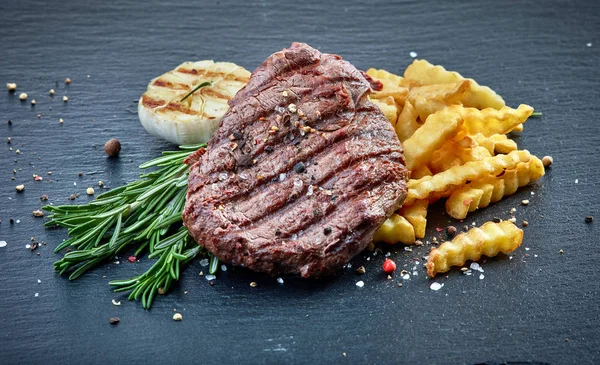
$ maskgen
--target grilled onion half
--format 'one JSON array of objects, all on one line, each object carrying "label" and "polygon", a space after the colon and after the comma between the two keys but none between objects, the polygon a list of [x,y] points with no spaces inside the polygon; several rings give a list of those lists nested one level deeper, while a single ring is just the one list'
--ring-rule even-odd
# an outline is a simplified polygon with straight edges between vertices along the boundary
[{"label": "grilled onion half", "polygon": [[[250,77],[250,72],[234,63],[220,62],[215,63],[211,60],[194,62],[185,62],[174,69],[156,78],[151,81],[146,92],[141,96],[138,106],[138,116],[143,127],[151,134],[178,145],[203,143],[208,141],[211,135],[217,128],[220,120],[228,108],[228,102],[248,81]],[[189,94],[199,86],[209,82],[209,84]]]}]

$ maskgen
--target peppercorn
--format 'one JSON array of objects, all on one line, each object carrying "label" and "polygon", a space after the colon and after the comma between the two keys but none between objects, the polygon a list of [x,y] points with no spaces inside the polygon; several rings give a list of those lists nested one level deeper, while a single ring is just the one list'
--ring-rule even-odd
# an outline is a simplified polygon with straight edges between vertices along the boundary
[{"label": "peppercorn", "polygon": [[548,167],[552,165],[553,161],[553,158],[550,156],[544,156],[542,159],[542,163],[544,167]]},{"label": "peppercorn", "polygon": [[388,258],[386,258],[382,266],[383,267],[383,271],[388,274],[392,274],[396,269],[396,265],[394,261]]},{"label": "peppercorn", "polygon": [[113,138],[111,139],[105,143],[104,148],[105,151],[108,156],[113,157],[118,157],[121,149],[121,145],[118,139]]},{"label": "peppercorn", "polygon": [[448,237],[453,237],[455,236],[457,231],[456,227],[452,226],[448,226],[446,229],[446,233]]},{"label": "peppercorn", "polygon": [[324,229],[324,233],[325,235],[329,235],[332,231],[332,228],[330,227],[325,227]]},{"label": "peppercorn", "polygon": [[585,222],[588,223],[592,223],[593,221],[593,216],[586,216],[585,218]]},{"label": "peppercorn", "polygon": [[304,163],[302,162],[298,162],[294,167],[294,171],[299,174],[305,172],[306,168]]}]

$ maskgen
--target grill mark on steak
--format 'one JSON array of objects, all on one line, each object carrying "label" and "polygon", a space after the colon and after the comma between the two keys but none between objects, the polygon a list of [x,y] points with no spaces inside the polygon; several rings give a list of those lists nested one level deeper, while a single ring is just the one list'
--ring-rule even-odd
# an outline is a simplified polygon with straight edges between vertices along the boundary
[{"label": "grill mark on steak", "polygon": [[[222,204],[226,201],[236,204],[238,198],[246,198],[248,194],[259,186],[268,184],[272,180],[279,177],[281,173],[286,173],[288,177],[294,176],[293,167],[299,162],[305,162],[309,159],[325,168],[320,169],[309,166],[308,171],[300,177],[315,175],[314,184],[320,184],[328,175],[321,176],[327,171],[331,176],[336,170],[346,167],[355,160],[395,152],[400,153],[399,149],[394,149],[390,144],[382,139],[369,140],[354,138],[360,136],[354,132],[361,130],[356,128],[348,133],[347,126],[331,134],[330,141],[324,140],[323,137],[312,135],[305,140],[305,145],[300,145],[304,152],[298,153],[294,147],[276,150],[270,158],[262,158],[253,170],[248,170],[237,175],[227,174],[227,180],[219,181],[219,173],[212,174],[209,182],[216,185],[205,194],[206,198]],[[283,161],[280,166],[274,166],[274,161],[278,162]],[[313,145],[314,150],[309,150],[306,146]],[[256,175],[262,175],[264,179],[258,180]],[[304,181],[305,184],[310,184],[310,181]],[[381,130],[383,134],[389,130]],[[369,120],[363,119],[364,124]],[[219,200],[222,196],[226,200]]]},{"label": "grill mark on steak", "polygon": [[[369,102],[366,96],[372,88],[381,87],[338,56],[324,54],[304,44],[293,44],[291,48],[272,55],[253,73],[249,83],[230,100],[230,107],[208,144],[206,152],[199,152],[190,171],[186,204],[183,215],[184,223],[194,238],[223,261],[271,273],[298,273],[305,277],[324,275],[339,268],[366,247],[379,225],[401,205],[406,193],[404,160],[401,146],[392,127],[379,109]],[[318,133],[301,132],[303,126]],[[300,162],[305,165],[295,171],[294,166]],[[310,185],[314,186],[311,195],[306,194]],[[284,180],[278,181],[281,173],[287,174]]]}]

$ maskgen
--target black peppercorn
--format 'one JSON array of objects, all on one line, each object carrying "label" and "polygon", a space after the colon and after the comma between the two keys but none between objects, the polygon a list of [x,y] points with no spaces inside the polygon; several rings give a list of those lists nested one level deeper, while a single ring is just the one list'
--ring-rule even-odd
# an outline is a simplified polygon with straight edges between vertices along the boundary
[{"label": "black peppercorn", "polygon": [[302,162],[298,162],[294,167],[295,172],[297,173],[301,173],[305,172],[306,168],[304,163]]}]

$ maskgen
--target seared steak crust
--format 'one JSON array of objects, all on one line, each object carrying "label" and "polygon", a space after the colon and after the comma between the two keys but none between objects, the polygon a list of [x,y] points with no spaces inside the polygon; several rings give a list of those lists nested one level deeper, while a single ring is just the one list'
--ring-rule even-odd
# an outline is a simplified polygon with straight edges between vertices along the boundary
[{"label": "seared steak crust", "polygon": [[253,72],[249,82],[229,103],[230,107],[209,142],[205,153],[200,152],[191,168],[183,220],[194,239],[223,261],[272,274],[299,273],[304,277],[321,276],[340,268],[369,244],[375,231],[402,203],[406,195],[404,158],[401,145],[392,127],[380,110],[368,101],[367,94],[379,86],[337,55],[323,54],[305,44],[295,43],[290,48],[273,54]]}]

